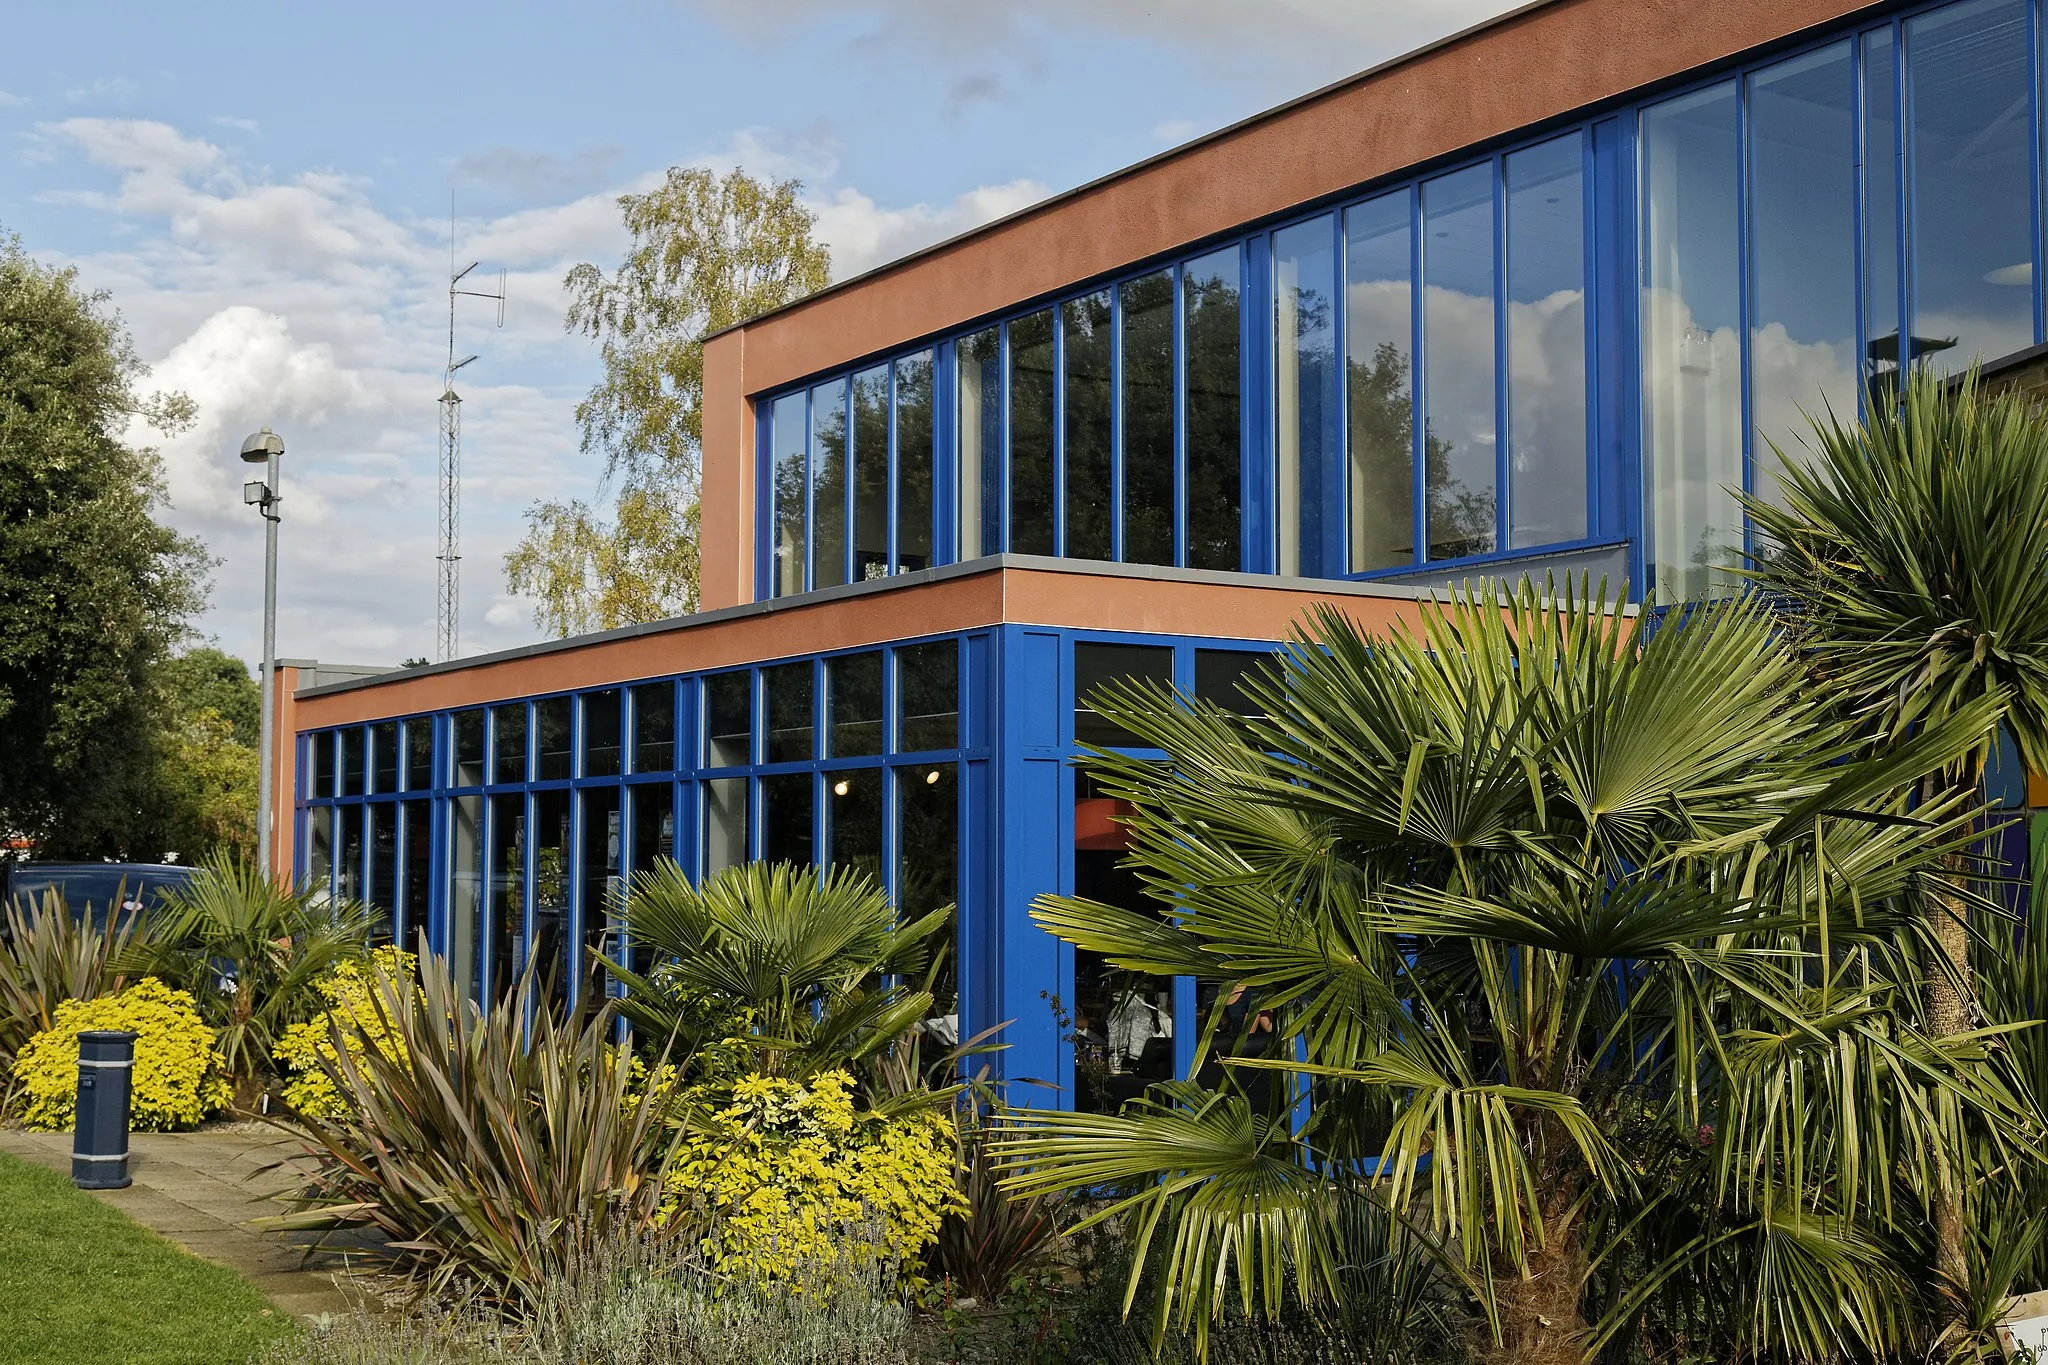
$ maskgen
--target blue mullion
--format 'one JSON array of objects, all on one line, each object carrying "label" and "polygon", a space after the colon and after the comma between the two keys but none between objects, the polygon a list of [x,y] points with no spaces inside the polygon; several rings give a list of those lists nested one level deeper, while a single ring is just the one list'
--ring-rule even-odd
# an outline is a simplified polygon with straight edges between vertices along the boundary
[{"label": "blue mullion", "polygon": [[433,950],[445,958],[448,950],[453,899],[451,882],[452,872],[452,798],[445,793],[452,767],[453,722],[451,713],[442,712],[432,718],[433,734],[430,810],[429,940]]},{"label": "blue mullion", "polygon": [[1239,253],[1240,365],[1241,570],[1252,573],[1274,573],[1277,562],[1276,451],[1271,404],[1273,329],[1271,234],[1259,232],[1246,240]]},{"label": "blue mullion", "polygon": [[1124,367],[1123,284],[1119,282],[1109,288],[1111,303],[1111,448],[1110,531],[1111,535],[1110,558],[1118,563],[1124,561],[1125,479],[1124,387],[1123,380]]},{"label": "blue mullion", "polygon": [[[1172,564],[1184,568],[1188,561],[1187,400],[1187,344],[1184,263],[1176,262],[1171,268],[1172,319],[1171,370],[1173,451],[1172,498]],[[1241,439],[1240,460],[1241,472],[1246,460]]]},{"label": "blue mullion", "polygon": [[1066,488],[1066,395],[1066,309],[1060,304],[1049,305],[1053,324],[1053,372],[1054,406],[1052,418],[1053,462],[1053,555],[1065,557],[1067,511]]},{"label": "blue mullion", "polygon": [[[1745,72],[1735,80],[1736,108],[1737,197],[1736,216],[1738,228],[1737,259],[1738,359],[1742,491],[1753,495],[1756,487],[1751,329],[1755,275],[1753,267],[1754,232],[1752,180],[1754,173],[1751,120],[1749,110],[1752,74]],[[1743,564],[1753,563],[1753,532],[1746,508],[1740,512]]]},{"label": "blue mullion", "polygon": [[1411,336],[1410,367],[1411,440],[1413,564],[1419,566],[1429,562],[1427,445],[1424,310],[1425,299],[1423,224],[1420,180],[1408,185],[1409,212]]},{"label": "blue mullion", "polygon": [[813,866],[825,866],[829,822],[825,799],[826,791],[817,768],[826,750],[827,674],[824,658],[814,657],[811,661],[813,672],[812,705],[812,734],[810,767],[813,780],[812,818],[813,822]]},{"label": "blue mullion", "polygon": [[1509,385],[1511,379],[1508,349],[1508,268],[1506,159],[1504,154],[1492,159],[1492,198],[1495,373],[1494,377],[1496,488],[1496,549],[1512,549],[1513,441]]}]

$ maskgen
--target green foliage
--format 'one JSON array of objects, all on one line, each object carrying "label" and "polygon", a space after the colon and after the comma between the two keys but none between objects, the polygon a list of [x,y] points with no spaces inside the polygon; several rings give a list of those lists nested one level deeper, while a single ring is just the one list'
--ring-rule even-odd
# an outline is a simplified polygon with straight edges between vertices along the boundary
[{"label": "green foliage", "polygon": [[167,660],[158,673],[161,684],[185,714],[195,716],[210,710],[228,726],[233,742],[254,750],[260,741],[260,687],[245,663],[215,647],[197,646]]},{"label": "green foliage", "polygon": [[[330,904],[323,893],[280,885],[249,862],[218,854],[188,883],[168,894],[158,912],[160,925],[128,954],[123,964],[161,975],[188,988],[200,999],[246,1104],[276,1067],[275,1049],[291,1025],[310,1019],[325,1007],[319,984],[336,967],[366,954],[376,920],[361,904]],[[226,990],[216,985],[224,972],[230,979]]]},{"label": "green foliage", "polygon": [[648,1039],[675,1039],[677,1056],[690,1060],[692,1081],[757,1074],[801,1079],[858,1064],[893,1047],[931,1010],[932,995],[906,984],[925,970],[929,938],[950,920],[950,907],[902,924],[884,892],[860,871],[758,863],[728,867],[695,886],[673,861],[662,860],[630,881],[624,914],[632,937],[659,965],[645,978],[610,960],[604,966],[628,988],[619,1008]]},{"label": "green foliage", "polygon": [[[2040,1149],[2041,1117],[2001,1060],[2003,1026],[1940,1035],[1926,1025],[1917,923],[1971,829],[1959,798],[1913,799],[1919,782],[1984,742],[1993,707],[1966,705],[1876,755],[1813,687],[1764,604],[1747,599],[1697,607],[1652,629],[1551,589],[1510,599],[1458,597],[1386,639],[1369,639],[1331,608],[1249,690],[1263,718],[1243,719],[1150,684],[1103,688],[1090,703],[1167,760],[1100,754],[1088,761],[1102,792],[1132,802],[1132,860],[1166,918],[1074,898],[1041,897],[1033,914],[1048,930],[1128,971],[1206,976],[1274,1014],[1283,1043],[1265,1059],[1226,1057],[1222,1084],[1167,1083],[1116,1116],[1010,1110],[1004,1152],[1016,1191],[1122,1187],[1096,1217],[1128,1220],[1155,1311],[1154,1334],[1343,1303],[1340,1219],[1353,1199],[1396,1210],[1485,1292],[1502,1358],[1547,1361],[1652,1338],[1709,1284],[1713,1358],[1877,1356],[1927,1345],[1925,1228],[1947,1170],[2011,1198]],[[1261,1068],[1308,1081],[1306,1124],[1294,1127],[1286,1085],[1253,1086]],[[1979,1153],[1958,1142],[1959,1119],[1987,1136]],[[1197,1053],[1230,1051],[1210,1028]]]},{"label": "green foliage", "polygon": [[706,169],[674,167],[660,187],[618,200],[633,243],[618,270],[609,276],[590,262],[574,266],[564,281],[572,297],[566,325],[600,343],[604,374],[576,410],[585,452],[604,454],[604,482],[620,487],[611,521],[582,500],[536,503],[528,510],[528,534],[504,561],[509,587],[538,599],[536,624],[561,636],[686,613],[696,608],[699,455],[702,436],[703,337],[821,289],[828,282],[829,254],[811,237],[815,223],[795,181],[762,182],[737,169],[720,178]]},{"label": "green foliage", "polygon": [[729,1104],[693,1121],[667,1183],[673,1218],[706,1230],[701,1246],[713,1271],[750,1286],[781,1282],[808,1294],[829,1296],[866,1275],[878,1259],[888,1274],[911,1273],[947,1215],[967,1209],[954,1181],[956,1135],[948,1118],[929,1111],[896,1116],[856,1112],[852,1078],[841,1070],[813,1075],[807,1082],[757,1075],[737,1081]]},{"label": "green foliage", "polygon": [[95,928],[90,917],[74,915],[55,891],[48,891],[36,909],[12,902],[0,908],[0,924],[6,931],[0,938],[0,1066],[11,1066],[15,1054],[32,1036],[55,1027],[57,1005],[68,1000],[88,1000],[120,991],[127,979],[115,966],[137,927],[134,914],[112,913],[105,929]]},{"label": "green foliage", "polygon": [[227,1104],[232,1097],[212,1030],[206,1027],[189,993],[172,989],[150,976],[117,995],[58,1003],[52,1028],[34,1035],[16,1058],[15,1073],[27,1092],[23,1115],[27,1127],[58,1132],[71,1128],[75,1115],[80,1032],[125,1029],[137,1033],[131,1083],[131,1128],[140,1131],[163,1131],[192,1127]]},{"label": "green foliage", "polygon": [[1065,1222],[1071,1221],[1064,1197],[1054,1192],[1012,1196],[1000,1187],[998,1169],[990,1149],[990,1132],[971,1106],[958,1124],[959,1146],[955,1164],[961,1201],[947,1214],[925,1259],[927,1277],[945,1298],[968,1298],[990,1304],[1043,1287],[1055,1273],[1054,1258]]},{"label": "green foliage", "polygon": [[0,1154],[0,1365],[46,1365],[61,1361],[118,1361],[122,1365],[179,1365],[243,1361],[264,1342],[293,1336],[295,1323],[237,1273],[194,1256],[130,1220],[124,1213],[72,1187],[64,1176]]},{"label": "green foliage", "polygon": [[104,294],[81,291],[74,271],[39,266],[11,238],[0,236],[0,723],[7,737],[7,761],[0,765],[0,827],[29,837],[41,858],[115,856],[153,861],[164,849],[150,816],[160,789],[154,764],[164,705],[158,673],[203,598],[204,551],[155,520],[163,500],[156,452],[127,444],[125,432],[138,415],[166,433],[190,422],[193,406],[181,395],[140,395],[145,372]]},{"label": "green foliage", "polygon": [[373,987],[377,979],[411,980],[417,972],[417,957],[392,945],[376,949],[366,962],[344,961],[316,984],[328,1007],[312,1019],[289,1026],[275,1048],[275,1057],[289,1072],[282,1099],[296,1112],[313,1118],[332,1118],[345,1114],[347,1101],[334,1079],[344,1052],[350,1054],[355,1068],[360,1071],[362,1053],[373,1048],[395,1064],[404,1065],[401,1039],[391,1029],[388,1016],[377,1008]]},{"label": "green foliage", "polygon": [[420,1272],[432,1290],[467,1284],[494,1301],[515,1305],[528,1301],[586,1238],[647,1230],[654,1224],[674,1143],[665,1095],[642,1095],[631,1058],[611,1042],[616,1021],[605,1011],[578,1025],[562,1021],[543,998],[528,1024],[524,1005],[540,989],[530,976],[507,998],[484,1011],[466,1000],[440,957],[423,957],[417,982],[396,973],[370,972],[368,1002],[396,1047],[342,1048],[321,1061],[343,1101],[340,1114],[287,1119],[318,1166],[304,1210],[278,1225],[309,1227],[367,1225],[385,1233],[400,1264]]}]

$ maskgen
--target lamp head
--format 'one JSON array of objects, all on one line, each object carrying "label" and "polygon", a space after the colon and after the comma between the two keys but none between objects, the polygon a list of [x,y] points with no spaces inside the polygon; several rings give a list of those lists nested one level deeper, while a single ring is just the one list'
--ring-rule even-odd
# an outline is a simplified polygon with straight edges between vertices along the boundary
[{"label": "lamp head", "polygon": [[251,463],[266,463],[271,456],[284,453],[284,441],[267,426],[245,439],[240,452],[242,460]]}]

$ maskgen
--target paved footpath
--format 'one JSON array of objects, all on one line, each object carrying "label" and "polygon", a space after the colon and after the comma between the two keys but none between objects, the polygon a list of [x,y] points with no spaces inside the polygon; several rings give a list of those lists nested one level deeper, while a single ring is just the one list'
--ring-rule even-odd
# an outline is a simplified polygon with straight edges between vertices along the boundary
[{"label": "paved footpath", "polygon": [[[349,1311],[365,1298],[348,1286],[349,1252],[363,1249],[365,1242],[331,1240],[329,1246],[306,1256],[315,1234],[268,1232],[250,1226],[256,1220],[288,1211],[276,1196],[296,1185],[290,1169],[266,1169],[296,1153],[296,1145],[276,1132],[215,1131],[131,1135],[130,1188],[92,1192],[101,1200],[195,1254],[241,1273],[267,1295],[280,1311],[309,1317]],[[69,1176],[72,1135],[0,1129],[0,1151]]]}]

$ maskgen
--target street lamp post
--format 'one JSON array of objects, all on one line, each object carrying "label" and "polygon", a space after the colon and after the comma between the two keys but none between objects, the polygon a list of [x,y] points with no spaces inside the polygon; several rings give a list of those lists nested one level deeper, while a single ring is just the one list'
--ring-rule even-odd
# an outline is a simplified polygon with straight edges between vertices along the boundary
[{"label": "street lamp post", "polygon": [[271,878],[272,810],[276,591],[279,512],[279,462],[284,449],[282,438],[266,427],[245,439],[240,452],[243,462],[267,465],[264,480],[243,484],[244,504],[255,505],[266,522],[266,548],[262,658],[259,671],[260,679],[258,861],[262,876]]}]

